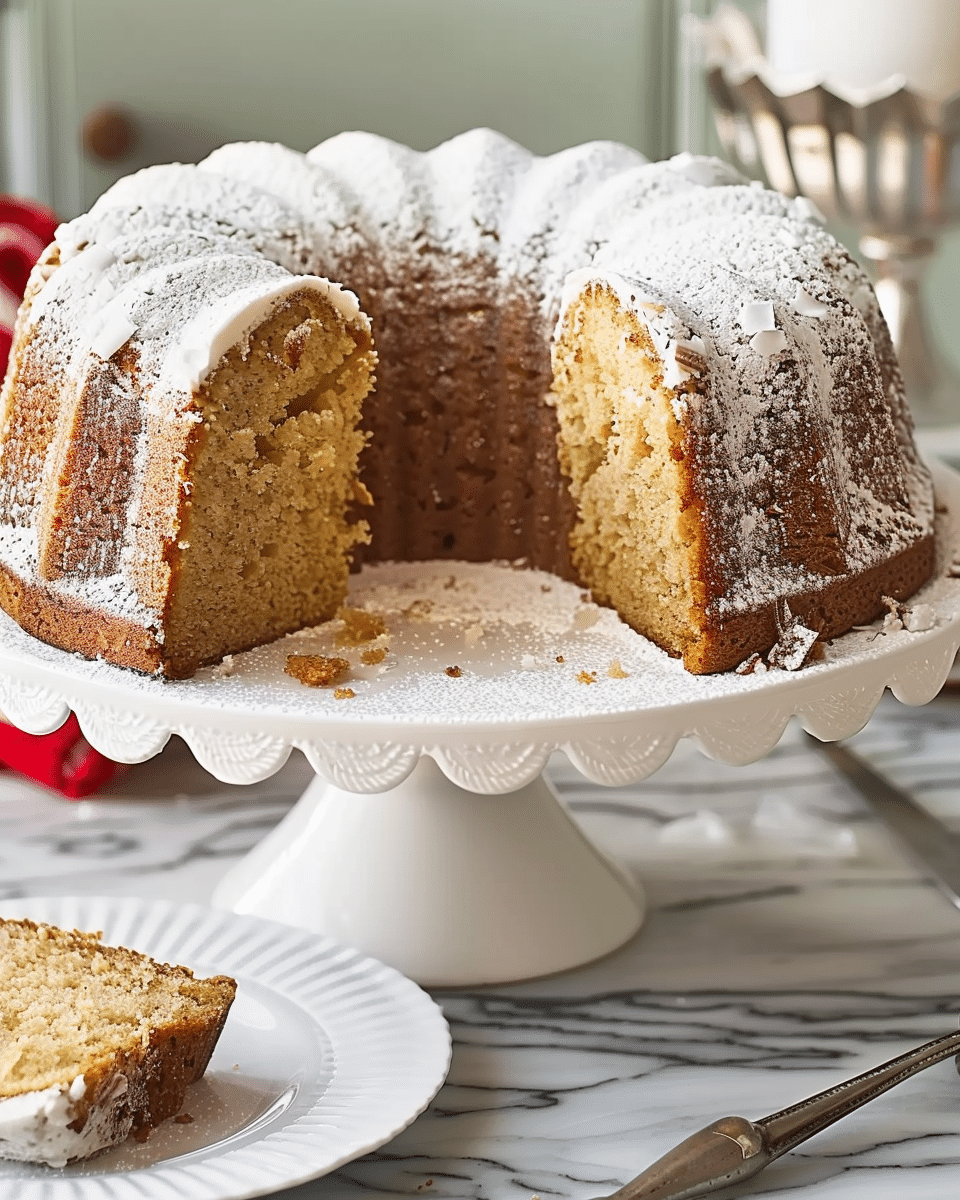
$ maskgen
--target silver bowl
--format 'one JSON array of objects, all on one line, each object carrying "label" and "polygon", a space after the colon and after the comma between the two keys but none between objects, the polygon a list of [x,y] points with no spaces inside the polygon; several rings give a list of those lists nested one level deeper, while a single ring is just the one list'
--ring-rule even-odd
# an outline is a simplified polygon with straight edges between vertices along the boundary
[{"label": "silver bowl", "polygon": [[919,426],[960,426],[960,379],[952,365],[940,354],[928,332],[920,294],[920,280],[943,230],[960,219],[960,95],[940,104],[903,87],[868,103],[856,104],[819,85],[785,96],[774,91],[756,69],[738,73],[728,65],[711,67],[706,74],[718,132],[726,154],[749,174],[761,167],[771,185],[789,195],[805,195],[833,222],[855,227],[861,253],[872,265],[876,292],[900,358],[909,401]]}]

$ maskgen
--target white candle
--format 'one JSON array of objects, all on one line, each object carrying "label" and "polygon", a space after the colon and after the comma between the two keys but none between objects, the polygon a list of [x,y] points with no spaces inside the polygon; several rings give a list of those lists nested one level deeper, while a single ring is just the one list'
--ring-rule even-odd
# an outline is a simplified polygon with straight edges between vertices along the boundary
[{"label": "white candle", "polygon": [[806,77],[812,82],[823,82],[843,93],[860,92],[883,93],[896,76],[913,90],[940,101],[960,92],[960,0],[767,0],[767,60],[776,76]]}]

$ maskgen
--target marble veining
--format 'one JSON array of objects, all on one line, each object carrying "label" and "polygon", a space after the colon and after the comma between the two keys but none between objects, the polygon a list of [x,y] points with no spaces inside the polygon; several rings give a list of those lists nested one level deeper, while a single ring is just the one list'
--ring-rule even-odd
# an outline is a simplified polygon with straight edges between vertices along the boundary
[{"label": "marble veining", "polygon": [[[960,1009],[960,915],[912,865],[845,784],[792,727],[770,757],[742,769],[713,763],[684,743],[661,771],[641,784],[607,790],[586,781],[560,756],[547,769],[560,794],[596,842],[622,856],[644,879],[652,907],[641,933],[617,954],[577,971],[520,985],[435,993],[451,1023],[455,1044],[450,1078],[426,1113],[390,1144],[325,1178],[282,1193],[298,1200],[425,1196],[505,1200],[556,1197],[585,1200],[607,1195],[687,1134],[722,1115],[763,1116],[956,1026]],[[0,775],[0,897],[83,892],[206,901],[222,873],[284,815],[312,776],[306,760],[296,754],[276,776],[247,788],[223,785],[204,773],[175,739],[157,759],[132,769],[101,798],[72,804],[9,775]],[[805,1200],[953,1200],[960,1192],[960,1078],[948,1061],[909,1081],[786,1156],[734,1195]],[[960,829],[960,701],[946,696],[919,710],[886,700],[853,744],[948,823]]]}]

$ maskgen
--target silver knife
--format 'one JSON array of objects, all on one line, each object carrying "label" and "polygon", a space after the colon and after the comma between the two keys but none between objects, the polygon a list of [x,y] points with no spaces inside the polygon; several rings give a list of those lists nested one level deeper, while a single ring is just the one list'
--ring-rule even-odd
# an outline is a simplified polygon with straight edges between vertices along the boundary
[{"label": "silver knife", "polygon": [[960,908],[960,837],[922,807],[905,791],[887,779],[859,756],[840,743],[822,741],[806,733],[807,739],[856,789],[899,840],[918,864],[954,905]]}]

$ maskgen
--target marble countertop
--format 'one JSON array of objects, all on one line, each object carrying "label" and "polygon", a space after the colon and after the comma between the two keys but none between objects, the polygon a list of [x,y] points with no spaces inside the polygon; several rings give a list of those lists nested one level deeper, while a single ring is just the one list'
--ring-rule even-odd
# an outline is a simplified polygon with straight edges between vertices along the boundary
[{"label": "marble countertop", "polygon": [[[426,1113],[389,1145],[322,1179],[281,1193],[302,1200],[413,1195],[501,1200],[605,1197],[687,1134],[726,1114],[760,1117],[956,1027],[960,1005],[960,914],[913,866],[829,765],[791,728],[769,758],[743,769],[717,765],[683,742],[662,771],[641,785],[609,790],[587,783],[558,757],[548,771],[560,794],[596,842],[628,859],[646,883],[651,908],[641,932],[621,951],[587,968],[521,985],[435,993],[453,1029],[454,1055],[450,1078]],[[224,785],[203,772],[176,740],[158,758],[134,768],[103,797],[73,804],[9,775],[0,775],[0,897],[92,893],[207,901],[220,876],[287,812],[312,775],[297,755],[275,776],[249,789]],[[960,1078],[949,1060],[905,1083],[787,1155],[752,1182],[722,1194],[804,1200],[890,1200],[907,1196],[952,1200],[960,1193]],[[944,696],[922,710],[885,701],[854,745],[948,822],[960,826],[960,699]]]}]

